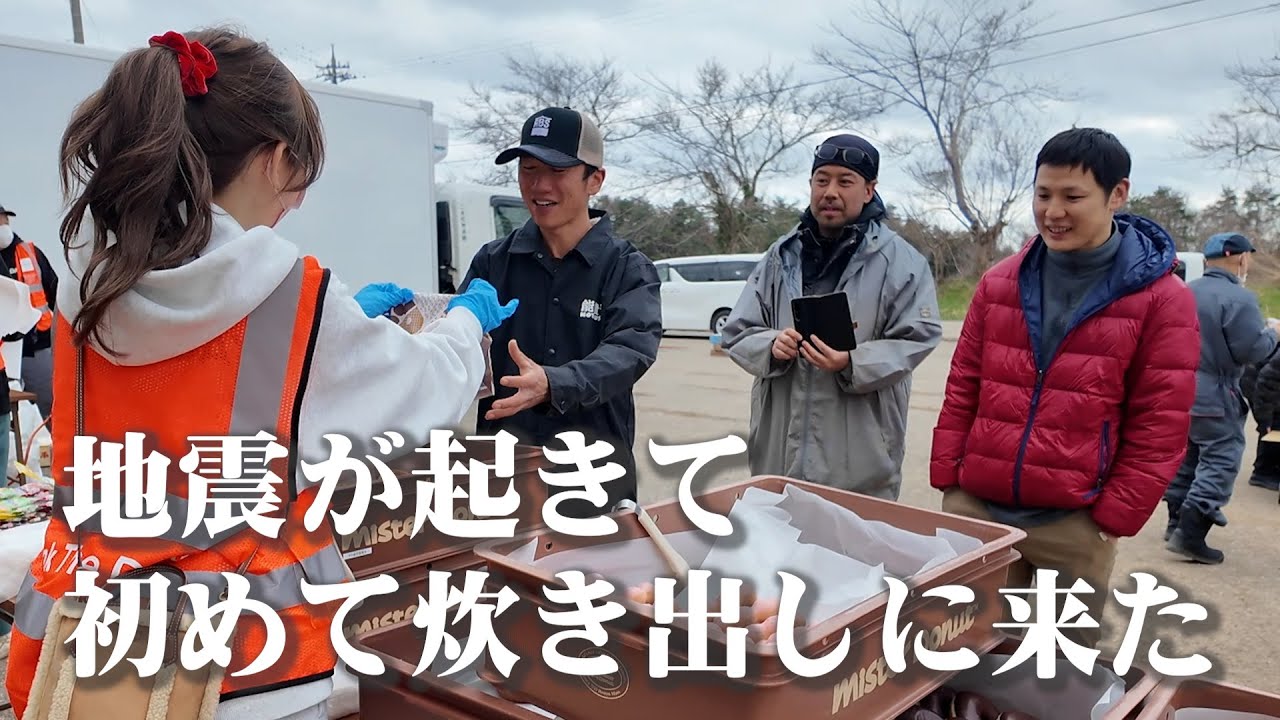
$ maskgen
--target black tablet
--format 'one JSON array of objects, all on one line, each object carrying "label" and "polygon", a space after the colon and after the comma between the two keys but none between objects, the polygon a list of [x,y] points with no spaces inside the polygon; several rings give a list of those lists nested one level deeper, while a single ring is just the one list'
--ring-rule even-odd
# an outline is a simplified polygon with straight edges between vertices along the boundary
[{"label": "black tablet", "polygon": [[792,299],[792,313],[796,329],[806,341],[815,335],[833,349],[841,351],[850,351],[856,348],[855,326],[850,313],[848,296],[841,291],[828,294],[796,298]]}]

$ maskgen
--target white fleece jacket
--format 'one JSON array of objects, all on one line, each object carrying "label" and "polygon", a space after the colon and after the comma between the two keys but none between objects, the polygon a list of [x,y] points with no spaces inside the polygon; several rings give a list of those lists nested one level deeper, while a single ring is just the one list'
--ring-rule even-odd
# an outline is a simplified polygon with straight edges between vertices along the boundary
[{"label": "white fleece jacket", "polygon": [[[376,451],[371,439],[389,430],[401,431],[410,447],[425,445],[433,428],[456,428],[469,409],[483,381],[482,327],[467,309],[457,308],[428,332],[411,335],[385,318],[368,318],[345,286],[332,275],[324,298],[322,318],[299,419],[299,453],[303,462],[322,462],[330,453],[325,433],[343,433],[355,443],[352,454]],[[106,339],[121,356],[111,361],[119,365],[138,366],[166,360],[201,346],[240,322],[283,281],[299,256],[299,248],[267,227],[242,228],[231,215],[215,205],[212,238],[200,255],[178,268],[149,272],[106,312]],[[249,718],[269,720],[320,713],[333,685],[329,680],[224,702],[216,718]],[[92,225],[87,221],[82,225],[81,247],[70,251],[68,281],[59,283],[57,309],[71,322],[81,308],[79,286],[91,254]]]}]

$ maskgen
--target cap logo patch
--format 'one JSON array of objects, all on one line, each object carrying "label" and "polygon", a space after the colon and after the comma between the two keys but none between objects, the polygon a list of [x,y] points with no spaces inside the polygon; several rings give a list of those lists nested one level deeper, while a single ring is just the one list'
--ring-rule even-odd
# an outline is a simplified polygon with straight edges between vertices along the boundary
[{"label": "cap logo patch", "polygon": [[551,122],[551,118],[546,116],[539,116],[534,119],[532,128],[530,132],[531,136],[548,136]]}]

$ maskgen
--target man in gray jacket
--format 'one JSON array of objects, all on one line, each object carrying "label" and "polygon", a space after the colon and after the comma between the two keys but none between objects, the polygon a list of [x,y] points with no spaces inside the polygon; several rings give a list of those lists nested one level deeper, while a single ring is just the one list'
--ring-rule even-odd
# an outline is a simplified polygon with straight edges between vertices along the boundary
[{"label": "man in gray jacket", "polygon": [[1230,499],[1245,447],[1244,427],[1249,407],[1239,386],[1244,367],[1264,361],[1277,349],[1277,335],[1263,319],[1256,296],[1243,287],[1254,246],[1240,233],[1220,233],[1209,238],[1204,251],[1207,268],[1203,276],[1188,284],[1196,299],[1201,335],[1201,353],[1186,457],[1165,494],[1170,519],[1166,534],[1167,548],[1199,563],[1216,564],[1224,561],[1224,553],[1206,544],[1206,535],[1214,524],[1225,525],[1221,510]]},{"label": "man in gray jacket", "polygon": [[[811,204],[795,228],[774,243],[753,272],[722,333],[722,346],[735,362],[754,376],[748,463],[753,474],[776,474],[892,500],[899,497],[912,372],[938,345],[942,336],[934,279],[926,258],[884,224],[885,206],[876,192],[879,153],[865,138],[837,134],[816,147],[811,174]],[[856,349],[838,352],[819,340],[804,341],[793,326],[791,299],[834,292],[846,293],[855,327]]]}]

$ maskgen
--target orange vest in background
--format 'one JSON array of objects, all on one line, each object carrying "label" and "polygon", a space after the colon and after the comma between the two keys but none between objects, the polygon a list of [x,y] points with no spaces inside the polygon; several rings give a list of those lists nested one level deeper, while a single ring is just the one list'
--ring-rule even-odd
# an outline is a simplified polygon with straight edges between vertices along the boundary
[{"label": "orange vest in background", "polygon": [[[113,575],[139,567],[166,564],[185,572],[186,582],[208,585],[211,604],[218,602],[227,585],[220,573],[233,572],[253,555],[244,575],[250,583],[249,597],[266,603],[283,622],[285,647],[282,657],[266,671],[245,677],[230,676],[256,660],[266,641],[265,626],[255,613],[242,613],[222,687],[222,700],[330,677],[338,660],[330,639],[331,620],[340,604],[308,605],[303,598],[299,582],[330,585],[350,580],[328,520],[309,533],[302,522],[319,489],[302,483],[295,450],[299,413],[329,274],[312,257],[304,257],[280,286],[243,320],[213,340],[182,355],[144,366],[120,366],[87,346],[84,351],[83,398],[83,435],[125,444],[125,433],[145,433],[143,457],[154,451],[168,460],[167,497],[171,528],[160,538],[111,538],[101,533],[100,514],[71,531],[61,510],[72,502],[73,432],[63,431],[53,437],[54,513],[45,537],[45,548],[33,563],[17,599],[7,683],[18,718],[25,710],[49,617],[56,599],[74,589],[74,556],[68,566],[66,546],[80,543],[84,557],[97,557],[99,568]],[[264,430],[291,454],[270,467],[283,482],[273,487],[287,511],[269,515],[286,519],[274,539],[242,524],[214,538],[203,523],[185,539],[189,480],[178,463],[193,448],[192,436],[254,436]],[[53,406],[56,427],[75,428],[76,354],[68,321],[59,314],[55,331],[54,396],[64,399]],[[194,473],[215,479],[221,475],[219,462],[204,472],[204,463]]]},{"label": "orange vest in background", "polygon": [[34,328],[41,332],[47,332],[52,326],[52,315],[42,281],[38,260],[34,247],[24,240],[15,244],[15,263],[17,267],[17,279],[28,286],[30,293],[30,299],[32,306],[40,312],[40,317]]}]

